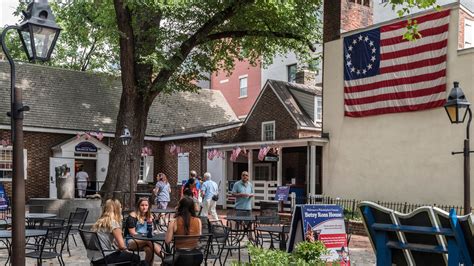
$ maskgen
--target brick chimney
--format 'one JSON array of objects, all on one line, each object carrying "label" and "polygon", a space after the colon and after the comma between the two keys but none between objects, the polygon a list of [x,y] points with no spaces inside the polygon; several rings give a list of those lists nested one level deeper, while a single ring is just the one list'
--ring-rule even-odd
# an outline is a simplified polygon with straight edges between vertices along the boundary
[{"label": "brick chimney", "polygon": [[295,82],[297,83],[306,85],[311,86],[316,86],[316,73],[307,69],[302,69],[298,71],[295,76]]}]

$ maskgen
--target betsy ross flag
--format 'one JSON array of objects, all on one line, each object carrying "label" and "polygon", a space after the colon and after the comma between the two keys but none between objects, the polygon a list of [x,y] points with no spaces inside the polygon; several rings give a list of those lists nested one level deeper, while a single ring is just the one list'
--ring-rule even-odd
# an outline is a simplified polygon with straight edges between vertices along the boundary
[{"label": "betsy ross flag", "polygon": [[390,113],[416,111],[443,106],[445,102],[446,80],[446,60],[450,9],[414,18],[418,24],[418,30],[423,37],[411,42],[402,38],[406,30],[407,21],[403,21],[378,28],[358,33],[344,38],[344,98],[345,116],[358,117]]}]

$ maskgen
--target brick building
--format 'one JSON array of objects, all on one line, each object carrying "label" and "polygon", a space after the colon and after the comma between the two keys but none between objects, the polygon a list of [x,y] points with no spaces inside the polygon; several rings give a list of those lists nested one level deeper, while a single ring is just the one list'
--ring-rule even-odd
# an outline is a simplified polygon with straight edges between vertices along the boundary
[{"label": "brick building", "polygon": [[[264,84],[269,79],[291,82],[295,82],[297,72],[308,67],[308,65],[298,60],[297,56],[293,53],[281,55],[276,55],[273,59],[273,63],[263,67],[259,63],[255,66],[250,65],[248,61],[235,61],[235,70],[229,75],[222,71],[211,74],[210,89],[221,91],[238,117],[244,119],[252,107]],[[372,0],[341,0],[341,7],[342,11],[340,17],[341,27],[338,27],[338,31],[343,32],[365,27],[372,24],[373,11],[372,6]],[[318,84],[322,82],[322,65],[319,56],[322,55],[322,45],[319,44],[315,46],[316,50],[312,64],[314,69],[315,79]]]},{"label": "brick building", "polygon": [[[258,206],[259,200],[273,200],[277,185],[290,185],[294,192],[302,196],[307,193],[318,194],[322,193],[321,156],[322,147],[328,140],[321,137],[321,113],[316,104],[321,97],[322,92],[320,87],[306,85],[273,80],[268,80],[258,96],[242,126],[214,133],[203,148],[208,151],[207,170],[217,177],[225,177],[219,180],[228,186],[221,187],[221,193],[226,192],[235,181],[240,179],[240,173],[248,170],[256,192],[254,206]],[[233,206],[233,201],[222,202],[225,207]],[[263,155],[264,150],[268,153]]]},{"label": "brick building", "polygon": [[[25,142],[26,194],[28,198],[55,198],[56,189],[55,166],[67,164],[73,177],[79,166],[83,166],[92,181],[89,189],[99,189],[106,176],[112,140],[115,133],[115,121],[118,111],[121,92],[121,84],[119,79],[108,76],[28,64],[17,64],[17,85],[23,89],[24,104],[32,109],[24,115]],[[207,138],[211,136],[210,130],[218,132],[240,122],[219,91],[204,90],[195,93],[181,92],[168,95],[160,95],[151,106],[141,163],[139,183],[145,184],[153,181],[153,176],[160,172],[167,174],[172,184],[179,184],[178,176],[182,179],[192,168],[202,174],[206,169],[206,156],[202,148]],[[5,115],[1,115],[0,122],[0,180],[11,194],[12,149],[10,141],[10,119]],[[3,101],[0,112],[4,114],[9,110],[10,103],[9,66],[7,62],[0,62],[0,97]],[[178,167],[178,153],[170,153],[171,146],[181,153],[186,166]]]}]

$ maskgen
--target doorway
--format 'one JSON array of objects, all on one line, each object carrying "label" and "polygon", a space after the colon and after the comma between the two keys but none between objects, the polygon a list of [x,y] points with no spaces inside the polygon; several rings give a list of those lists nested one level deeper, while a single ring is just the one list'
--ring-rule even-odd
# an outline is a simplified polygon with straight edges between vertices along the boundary
[{"label": "doorway", "polygon": [[[75,167],[76,173],[79,171],[80,167],[87,173],[89,177],[89,181],[87,187],[86,196],[95,194],[99,187],[96,174],[96,160],[76,159],[75,162]],[[77,198],[78,197],[78,193],[77,188],[75,192],[75,197]]]}]

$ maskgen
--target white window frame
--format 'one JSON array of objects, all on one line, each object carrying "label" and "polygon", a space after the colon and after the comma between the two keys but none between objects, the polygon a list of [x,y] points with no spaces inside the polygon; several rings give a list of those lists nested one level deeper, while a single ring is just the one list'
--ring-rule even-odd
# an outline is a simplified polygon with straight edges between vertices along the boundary
[{"label": "white window frame", "polygon": [[474,20],[465,19],[464,22],[464,41],[463,39],[464,47],[462,48],[470,48],[474,47]]},{"label": "white window frame", "polygon": [[[322,105],[322,97],[320,96],[315,96],[315,100],[314,115],[315,122],[322,122],[322,116],[323,118],[322,110],[323,112]],[[319,106],[321,108],[321,112],[319,115],[318,110]],[[319,103],[320,100],[320,105]]]},{"label": "white window frame", "polygon": [[[23,150],[24,158],[24,178],[26,181],[27,177],[27,161],[28,163],[27,156],[27,150],[25,149]],[[0,151],[7,150],[11,151],[12,153],[12,167],[13,169],[13,150],[12,146],[7,146],[5,147],[0,145]],[[12,178],[0,178],[0,182],[12,182],[13,176],[13,174],[12,169],[2,169],[3,170],[7,170],[5,171],[11,170],[12,174]]]},{"label": "white window frame", "polygon": [[[275,121],[265,121],[267,122],[262,122],[261,127],[261,140],[264,141],[270,141],[275,140],[275,131],[276,133]],[[273,135],[271,140],[267,139],[266,140],[266,135],[265,126],[268,125],[272,125],[273,127]]]},{"label": "white window frame", "polygon": [[[154,156],[141,156],[140,160],[139,173],[138,184],[146,184],[150,182],[153,182],[153,172]],[[145,175],[146,172],[146,177]]]},{"label": "white window frame", "polygon": [[[246,98],[248,95],[248,75],[242,75],[244,76],[239,76],[239,98]],[[246,81],[246,87],[242,87],[242,80],[245,79]],[[243,94],[243,89],[245,89],[245,94]]]},{"label": "white window frame", "polygon": [[[297,67],[298,67],[296,63],[294,64],[287,65],[287,82],[294,83],[296,83],[296,74],[298,71]],[[295,69],[295,73],[294,80],[291,79],[291,68],[294,67]]]}]

